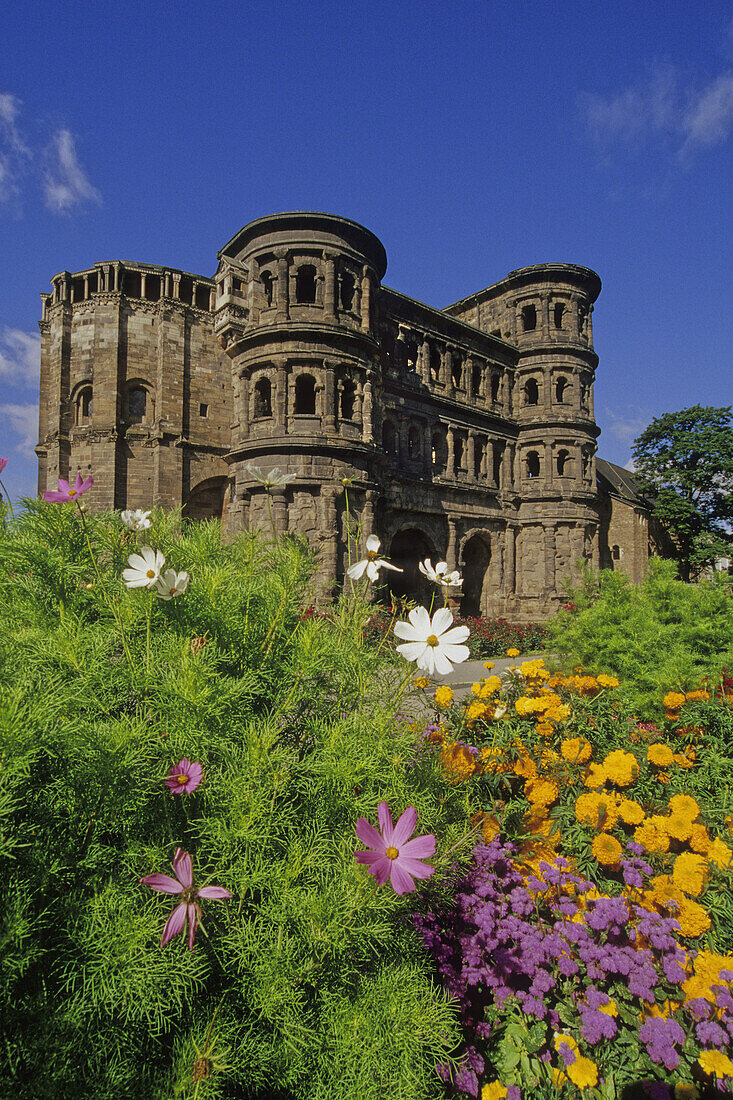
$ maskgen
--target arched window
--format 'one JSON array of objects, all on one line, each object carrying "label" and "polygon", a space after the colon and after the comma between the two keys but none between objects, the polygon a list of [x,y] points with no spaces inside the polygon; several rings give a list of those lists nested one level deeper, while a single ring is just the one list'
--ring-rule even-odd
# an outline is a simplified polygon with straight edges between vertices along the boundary
[{"label": "arched window", "polygon": [[570,453],[564,449],[558,452],[556,462],[558,476],[570,476]]},{"label": "arched window", "polygon": [[498,442],[494,442],[493,447],[493,458],[492,467],[493,481],[496,486],[501,488],[501,471],[505,445]]},{"label": "arched window", "polygon": [[268,417],[272,417],[272,392],[270,380],[266,378],[260,378],[255,385],[254,390],[253,416],[255,419]]},{"label": "arched window", "polygon": [[611,554],[612,560],[620,560],[621,556],[621,551],[619,545],[615,544],[611,548]]},{"label": "arched window", "polygon": [[537,311],[535,306],[531,304],[523,307],[521,312],[522,328],[524,332],[532,331],[536,329],[537,325]]},{"label": "arched window", "polygon": [[485,453],[485,444],[483,440],[477,439],[474,445],[474,464],[473,475],[476,480],[481,479]]},{"label": "arched window", "polygon": [[340,416],[342,420],[346,420],[353,421],[355,413],[356,385],[353,381],[347,381],[343,383],[340,398]]},{"label": "arched window", "polygon": [[349,273],[345,273],[341,276],[340,283],[340,303],[343,310],[351,310],[353,304],[355,291],[355,279],[353,275]]},{"label": "arched window", "polygon": [[296,378],[295,387],[295,413],[303,415],[315,415],[316,396],[315,387],[315,380],[311,375],[301,374]]},{"label": "arched window", "polygon": [[472,365],[471,378],[471,388],[473,397],[478,397],[480,394],[483,375],[483,369],[482,364],[474,361]]},{"label": "arched window", "polygon": [[432,434],[431,449],[431,459],[433,466],[437,469],[443,469],[447,461],[447,442],[444,432],[437,431]]},{"label": "arched window", "polygon": [[397,443],[396,430],[394,424],[390,421],[384,421],[382,431],[382,444],[385,453],[389,455],[397,455]]},{"label": "arched window", "polygon": [[316,267],[310,264],[300,266],[296,276],[296,301],[300,303],[308,304],[316,302]]},{"label": "arched window", "polygon": [[454,352],[452,356],[452,366],[451,375],[454,388],[460,388],[462,383],[463,365],[462,359],[459,354]]},{"label": "arched window", "polygon": [[440,380],[441,360],[441,354],[439,348],[432,344],[430,346],[430,378],[431,382],[437,382]]},{"label": "arched window", "polygon": [[565,307],[563,303],[557,303],[554,305],[553,312],[554,324],[556,329],[561,329],[563,326],[563,316],[564,318]]},{"label": "arched window", "polygon": [[146,420],[147,408],[147,394],[145,389],[140,386],[134,386],[129,389],[127,393],[127,414],[126,419],[131,423],[142,423]]},{"label": "arched window", "polygon": [[410,427],[408,435],[408,456],[413,459],[419,459],[421,454],[421,434],[420,429],[414,425]]},{"label": "arched window", "polygon": [[535,451],[527,452],[526,461],[527,478],[535,478],[539,476],[540,472],[540,461],[539,454]]},{"label": "arched window", "polygon": [[565,403],[565,397],[569,384],[567,379],[563,377],[557,378],[555,389],[555,399],[557,403]]},{"label": "arched window", "polygon": [[455,433],[454,438],[454,468],[456,471],[464,469],[463,460],[464,462],[464,442],[461,436]]},{"label": "arched window", "polygon": [[91,386],[83,386],[79,391],[76,397],[76,412],[75,421],[77,425],[84,425],[90,422],[92,415],[92,405],[93,391]]},{"label": "arched window", "polygon": [[267,308],[273,305],[273,275],[268,271],[263,271],[261,274],[260,279],[263,289],[264,296]]},{"label": "arched window", "polygon": [[539,401],[539,389],[537,381],[531,377],[526,383],[524,387],[524,405],[536,406]]},{"label": "arched window", "polygon": [[492,403],[496,403],[499,399],[500,381],[500,376],[497,374],[493,374],[491,380],[491,399]]}]

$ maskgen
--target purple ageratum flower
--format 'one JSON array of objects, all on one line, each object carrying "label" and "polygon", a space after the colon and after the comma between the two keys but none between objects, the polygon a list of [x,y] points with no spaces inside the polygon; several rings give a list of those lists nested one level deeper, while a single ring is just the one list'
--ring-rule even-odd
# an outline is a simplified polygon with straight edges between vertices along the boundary
[{"label": "purple ageratum flower", "polygon": [[728,1038],[724,1030],[715,1021],[699,1022],[694,1029],[698,1040],[703,1047],[713,1047],[725,1049],[728,1043]]},{"label": "purple ageratum flower", "polygon": [[521,1100],[521,1090],[519,1086],[509,1085],[507,1088],[506,1100]]},{"label": "purple ageratum flower", "polygon": [[434,868],[421,862],[422,858],[432,856],[437,848],[434,834],[428,834],[408,840],[417,824],[417,810],[413,807],[407,807],[394,826],[387,802],[383,800],[378,807],[378,816],[381,833],[364,818],[358,818],[356,825],[357,837],[374,850],[354,852],[357,862],[370,865],[369,872],[380,886],[385,884],[388,877],[395,892],[400,895],[415,889],[414,878],[425,879],[434,873]]},{"label": "purple ageratum flower", "polygon": [[168,777],[165,781],[172,795],[178,794],[193,793],[201,783],[203,774],[202,764],[196,762],[192,762],[185,757],[176,764],[172,765]]},{"label": "purple ageratum flower", "polygon": [[190,855],[178,847],[175,853],[172,864],[176,879],[160,873],[156,873],[143,877],[140,882],[159,892],[182,895],[182,901],[171,913],[166,923],[161,940],[161,946],[165,947],[172,938],[183,931],[187,920],[189,925],[189,949],[193,950],[196,927],[201,921],[202,914],[198,899],[210,899],[221,900],[231,898],[232,894],[226,889],[212,885],[194,888],[192,882],[192,865]]},{"label": "purple ageratum flower", "polygon": [[70,487],[69,482],[61,478],[58,479],[58,483],[57,490],[43,490],[43,496],[45,501],[51,503],[62,503],[73,502],[93,485],[93,477],[89,476],[86,480],[83,480],[80,472],[78,471],[74,487]]}]

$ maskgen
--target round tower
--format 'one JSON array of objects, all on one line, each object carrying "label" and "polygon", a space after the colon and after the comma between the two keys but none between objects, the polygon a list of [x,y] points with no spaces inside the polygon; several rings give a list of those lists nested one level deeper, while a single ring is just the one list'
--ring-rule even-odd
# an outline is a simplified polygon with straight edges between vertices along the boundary
[{"label": "round tower", "polygon": [[[234,475],[236,500],[242,526],[267,527],[270,512],[278,534],[293,528],[321,547],[323,590],[344,570],[340,551],[346,541],[342,524],[345,479],[349,485],[349,506],[369,533],[373,520],[379,451],[375,443],[375,393],[379,380],[379,345],[377,335],[377,297],[387,263],[384,247],[372,232],[348,219],[317,212],[292,212],[263,217],[246,225],[220,250],[215,295],[215,333],[231,360],[234,395],[232,447],[227,459]],[[284,485],[264,485],[250,469],[256,466],[264,478],[276,467],[290,477]]]}]

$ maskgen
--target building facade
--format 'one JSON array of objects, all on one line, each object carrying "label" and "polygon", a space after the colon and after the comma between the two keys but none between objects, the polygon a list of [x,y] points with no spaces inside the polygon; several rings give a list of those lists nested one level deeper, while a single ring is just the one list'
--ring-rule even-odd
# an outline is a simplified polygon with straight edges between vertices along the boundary
[{"label": "building facade", "polygon": [[[382,284],[388,262],[383,245],[371,231],[347,219],[323,213],[295,212],[266,216],[246,225],[220,251],[212,279],[166,267],[120,261],[96,263],[85,272],[57,274],[43,299],[38,491],[80,472],[95,475],[88,500],[94,508],[182,507],[186,519],[220,517],[226,532],[269,525],[268,500],[276,530],[300,532],[319,553],[320,595],[326,599],[343,578],[347,562],[347,512],[361,551],[367,534],[378,533],[384,550],[405,572],[389,577],[394,594],[421,595],[420,559],[445,559],[464,574],[461,611],[531,620],[546,616],[564,599],[563,582],[580,559],[642,573],[649,547],[638,530],[617,559],[605,542],[619,526],[618,509],[630,505],[597,476],[593,386],[598,359],[593,349],[592,312],[602,284],[593,270],[568,263],[523,268],[445,309],[435,309]],[[286,485],[267,488],[248,471],[253,465],[265,473],[277,467],[293,476]]]}]

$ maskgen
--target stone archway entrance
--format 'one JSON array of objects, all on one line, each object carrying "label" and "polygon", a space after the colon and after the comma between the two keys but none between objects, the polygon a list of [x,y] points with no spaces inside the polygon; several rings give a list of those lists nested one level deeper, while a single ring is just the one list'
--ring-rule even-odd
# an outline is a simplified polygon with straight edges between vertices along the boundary
[{"label": "stone archway entrance", "polygon": [[407,528],[396,533],[390,544],[389,556],[391,563],[402,569],[402,573],[385,571],[390,594],[393,598],[406,597],[421,603],[429,599],[429,583],[419,571],[418,564],[427,557],[432,557],[433,553],[429,538],[417,528]]},{"label": "stone archway entrance", "polygon": [[479,617],[482,613],[484,590],[491,557],[490,545],[487,536],[480,534],[474,534],[468,539],[463,548],[462,561],[463,586],[460,607],[461,616]]},{"label": "stone archway entrance", "polygon": [[227,477],[220,476],[207,479],[197,484],[189,494],[182,509],[182,518],[191,521],[199,521],[222,518],[224,499],[227,486]]}]

